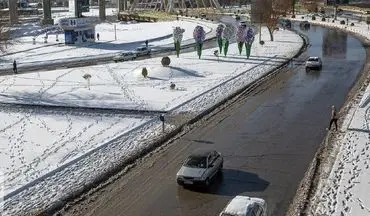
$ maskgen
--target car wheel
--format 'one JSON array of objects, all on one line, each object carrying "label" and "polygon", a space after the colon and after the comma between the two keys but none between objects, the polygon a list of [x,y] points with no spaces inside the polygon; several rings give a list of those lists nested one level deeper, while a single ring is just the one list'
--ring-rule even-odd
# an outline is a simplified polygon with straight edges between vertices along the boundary
[{"label": "car wheel", "polygon": [[177,184],[181,186],[184,186],[183,182],[178,180],[177,179]]}]

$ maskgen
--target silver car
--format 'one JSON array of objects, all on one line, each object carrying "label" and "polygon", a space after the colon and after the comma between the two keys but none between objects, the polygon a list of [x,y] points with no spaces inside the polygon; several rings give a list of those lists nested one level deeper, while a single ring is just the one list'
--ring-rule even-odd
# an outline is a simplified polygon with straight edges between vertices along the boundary
[{"label": "silver car", "polygon": [[318,57],[309,57],[306,62],[305,64],[306,70],[311,68],[315,68],[320,69],[322,68],[322,62],[320,58]]},{"label": "silver car", "polygon": [[120,61],[135,60],[137,56],[136,54],[130,51],[128,52],[123,52],[113,57],[113,61],[117,63],[118,62]]},{"label": "silver car", "polygon": [[219,215],[220,216],[267,216],[267,206],[265,200],[264,200],[260,198],[244,196],[238,195],[232,199]]},{"label": "silver car", "polygon": [[190,155],[184,162],[180,169],[177,173],[176,178],[178,184],[183,186],[186,185],[197,185],[208,186],[213,178],[218,172],[222,170],[223,166],[223,157],[219,152],[210,150],[198,150],[198,151]]}]

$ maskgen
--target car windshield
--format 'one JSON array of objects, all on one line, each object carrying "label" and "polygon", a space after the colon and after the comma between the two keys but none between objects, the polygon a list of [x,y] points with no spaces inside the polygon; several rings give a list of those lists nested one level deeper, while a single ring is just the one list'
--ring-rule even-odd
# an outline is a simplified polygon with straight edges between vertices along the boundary
[{"label": "car windshield", "polygon": [[206,166],[207,158],[203,156],[191,156],[185,161],[184,166],[194,168],[206,168]]},{"label": "car windshield", "polygon": [[308,61],[318,62],[320,60],[317,58],[309,58]]}]

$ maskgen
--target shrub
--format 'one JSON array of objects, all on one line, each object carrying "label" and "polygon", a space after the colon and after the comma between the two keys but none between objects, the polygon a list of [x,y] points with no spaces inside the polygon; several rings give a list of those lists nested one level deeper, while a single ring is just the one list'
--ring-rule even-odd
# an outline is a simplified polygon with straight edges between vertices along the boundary
[{"label": "shrub", "polygon": [[170,89],[174,90],[176,86],[175,84],[171,82],[170,87]]},{"label": "shrub", "polygon": [[164,67],[166,67],[170,65],[171,61],[169,57],[167,56],[166,56],[162,58],[161,62]]},{"label": "shrub", "polygon": [[332,24],[333,23],[336,21],[332,20]]},{"label": "shrub", "polygon": [[198,17],[199,16],[195,16],[196,20]]},{"label": "shrub", "polygon": [[344,25],[346,23],[344,22],[346,21],[342,20],[341,19],[340,24]]},{"label": "shrub", "polygon": [[349,24],[352,26],[354,26],[354,23]]},{"label": "shrub", "polygon": [[146,67],[143,67],[142,70],[142,75],[145,79],[146,77],[147,79],[148,71]]},{"label": "shrub", "polygon": [[304,16],[300,17],[303,19],[304,19]]},{"label": "shrub", "polygon": [[320,20],[322,21],[326,21],[326,19],[324,17]]},{"label": "shrub", "polygon": [[314,16],[312,16],[312,20],[316,20],[316,17]]},{"label": "shrub", "polygon": [[294,14],[290,17],[292,18],[296,18],[296,16]]}]

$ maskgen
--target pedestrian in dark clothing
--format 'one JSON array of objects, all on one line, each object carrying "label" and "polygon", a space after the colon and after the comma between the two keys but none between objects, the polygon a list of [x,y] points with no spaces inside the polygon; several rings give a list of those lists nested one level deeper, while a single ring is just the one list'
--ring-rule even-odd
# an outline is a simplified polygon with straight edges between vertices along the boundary
[{"label": "pedestrian in dark clothing", "polygon": [[13,72],[16,73],[17,73],[17,64],[15,59],[13,62]]},{"label": "pedestrian in dark clothing", "polygon": [[97,35],[97,39],[100,40],[100,36],[98,32]]},{"label": "pedestrian in dark clothing", "polygon": [[332,105],[331,118],[329,126],[329,130],[331,130],[331,127],[334,122],[335,125],[335,129],[337,132],[337,122],[338,118],[336,109],[334,105]]}]

